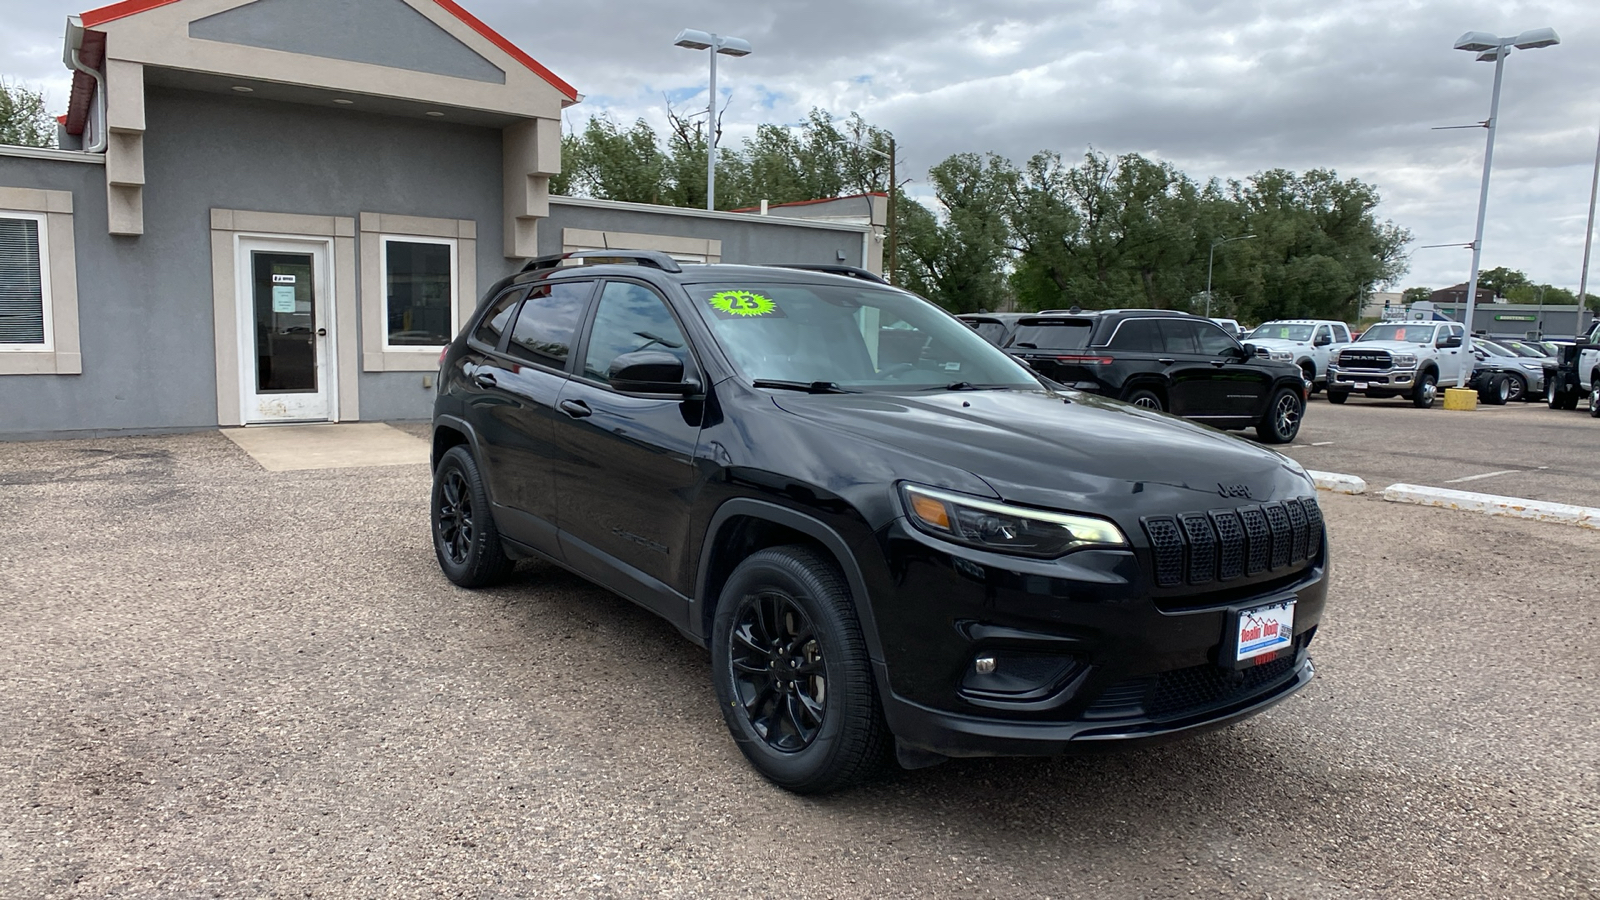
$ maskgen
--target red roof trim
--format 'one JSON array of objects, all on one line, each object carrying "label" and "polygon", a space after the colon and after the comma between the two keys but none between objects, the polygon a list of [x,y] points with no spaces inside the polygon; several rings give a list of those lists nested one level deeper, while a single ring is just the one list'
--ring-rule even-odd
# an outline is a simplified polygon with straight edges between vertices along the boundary
[{"label": "red roof trim", "polygon": [[[866,192],[856,194],[789,202],[778,204],[769,204],[768,209],[808,205],[833,202],[837,201],[867,197],[888,197],[887,192]],[[747,207],[730,210],[732,212],[740,212],[759,211],[760,206]]]},{"label": "red roof trim", "polygon": [[[577,91],[507,39],[452,0],[433,0],[441,7],[556,88],[570,101],[577,101]],[[90,28],[178,1],[174,0],[121,0],[84,13],[80,17],[85,28]]]}]

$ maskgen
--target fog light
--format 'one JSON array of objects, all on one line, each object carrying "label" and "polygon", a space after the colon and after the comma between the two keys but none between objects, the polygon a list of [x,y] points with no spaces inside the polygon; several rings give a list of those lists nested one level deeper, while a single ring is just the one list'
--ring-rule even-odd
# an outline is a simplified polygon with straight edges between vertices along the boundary
[{"label": "fog light", "polygon": [[997,662],[995,658],[991,656],[982,656],[975,659],[975,669],[978,674],[986,675],[994,673],[997,666]]}]

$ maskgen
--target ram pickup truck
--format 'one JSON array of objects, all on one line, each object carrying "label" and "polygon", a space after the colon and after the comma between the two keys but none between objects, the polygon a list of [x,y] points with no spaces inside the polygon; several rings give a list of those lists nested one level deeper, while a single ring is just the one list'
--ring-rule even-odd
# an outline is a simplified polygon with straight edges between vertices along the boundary
[{"label": "ram pickup truck", "polygon": [[1313,384],[1313,391],[1326,386],[1328,365],[1334,352],[1350,344],[1351,338],[1349,328],[1344,322],[1332,320],[1294,319],[1270,321],[1259,326],[1241,340],[1251,343],[1258,349],[1258,353],[1276,361],[1292,362],[1302,370],[1305,380]]},{"label": "ram pickup truck", "polygon": [[1328,370],[1328,401],[1343,404],[1351,392],[1360,391],[1370,398],[1408,396],[1417,408],[1430,408],[1434,403],[1440,386],[1463,387],[1472,376],[1473,366],[1461,350],[1466,328],[1461,323],[1429,321],[1384,322],[1369,328],[1359,340],[1334,352]]}]

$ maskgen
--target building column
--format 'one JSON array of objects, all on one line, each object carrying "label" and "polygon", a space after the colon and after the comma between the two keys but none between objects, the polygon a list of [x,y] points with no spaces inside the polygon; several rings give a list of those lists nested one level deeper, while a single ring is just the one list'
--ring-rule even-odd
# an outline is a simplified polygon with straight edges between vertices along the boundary
[{"label": "building column", "polygon": [[549,177],[560,173],[560,120],[535,118],[519,122],[503,129],[503,179],[504,255],[508,258],[529,258],[537,255],[537,220],[549,216]]}]

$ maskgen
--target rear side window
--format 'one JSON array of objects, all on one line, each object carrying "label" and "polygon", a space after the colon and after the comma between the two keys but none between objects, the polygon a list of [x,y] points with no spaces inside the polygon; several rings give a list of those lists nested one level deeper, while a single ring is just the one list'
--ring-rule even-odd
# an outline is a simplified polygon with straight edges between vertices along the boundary
[{"label": "rear side window", "polygon": [[536,287],[521,307],[506,352],[519,359],[555,368],[565,368],[577,326],[584,311],[594,283],[590,281],[568,282]]},{"label": "rear side window", "polygon": [[505,293],[495,300],[484,315],[472,336],[473,340],[492,348],[498,349],[502,337],[509,325],[517,303],[526,291],[520,288]]},{"label": "rear side window", "polygon": [[990,343],[999,347],[1006,338],[1006,326],[1000,322],[989,320],[968,321],[968,324],[982,337]]},{"label": "rear side window", "polygon": [[[1093,323],[1079,320],[1028,321],[1019,325],[1008,346],[1013,348],[1062,349],[1081,349],[1087,346]],[[995,327],[1004,328],[996,322]]]},{"label": "rear side window", "polygon": [[1122,322],[1116,330],[1109,345],[1110,349],[1132,352],[1163,352],[1165,347],[1160,327],[1160,321],[1156,319],[1130,319]]}]

